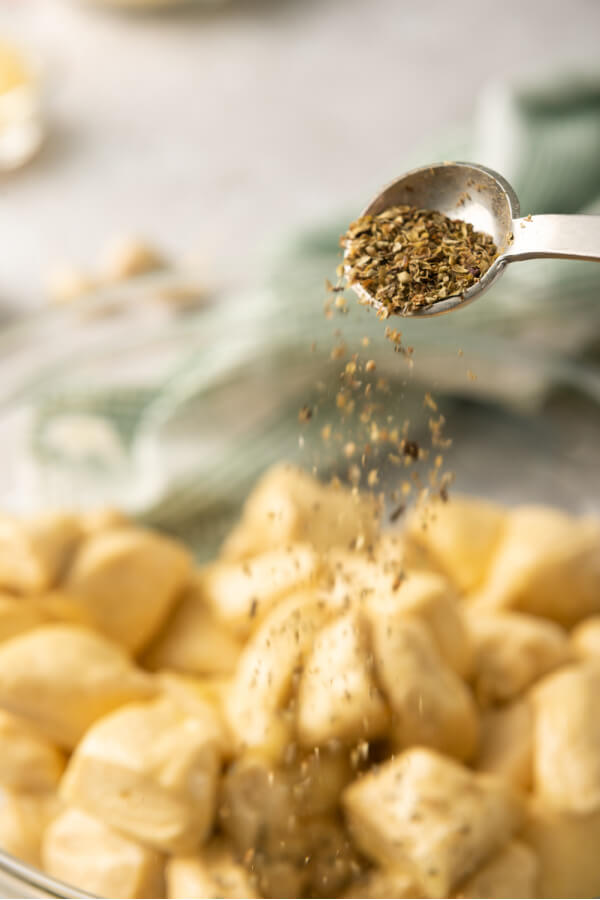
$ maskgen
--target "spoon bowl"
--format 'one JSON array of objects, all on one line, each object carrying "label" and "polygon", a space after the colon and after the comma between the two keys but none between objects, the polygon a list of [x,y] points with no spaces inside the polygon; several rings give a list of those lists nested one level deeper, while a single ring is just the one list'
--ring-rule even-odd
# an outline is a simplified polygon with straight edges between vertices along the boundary
[{"label": "spoon bowl", "polygon": [[[368,205],[361,214],[374,216],[394,206],[408,205],[422,209],[435,210],[452,219],[459,219],[470,223],[475,230],[489,234],[496,245],[498,254],[488,271],[463,293],[444,298],[426,307],[417,308],[403,314],[410,317],[439,315],[470,303],[490,287],[501,274],[508,262],[538,257],[551,257],[600,260],[600,216],[550,215],[520,217],[519,201],[513,188],[501,175],[484,166],[462,162],[444,162],[412,170],[386,186]],[[383,306],[358,282],[353,287],[361,302],[379,309]]]}]

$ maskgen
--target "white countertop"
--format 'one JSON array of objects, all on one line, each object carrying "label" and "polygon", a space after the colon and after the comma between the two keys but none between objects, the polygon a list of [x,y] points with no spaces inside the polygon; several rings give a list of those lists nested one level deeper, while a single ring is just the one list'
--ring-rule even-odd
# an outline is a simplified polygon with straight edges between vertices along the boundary
[{"label": "white countertop", "polygon": [[548,68],[565,61],[582,64],[597,61],[600,7],[596,0],[572,0],[567,4],[542,0],[505,0],[501,5],[479,0],[418,0],[236,0],[218,10],[193,9],[170,16],[123,16],[57,0],[0,0],[0,32],[18,35],[43,54],[48,68],[50,128],[47,146],[37,159],[17,174],[0,177],[0,305],[34,305],[41,302],[44,273],[60,259],[92,264],[105,241],[117,232],[141,232],[178,255],[203,253],[225,277],[241,280],[243,263],[257,259],[257,250],[292,227],[359,206],[380,183],[398,173],[398,164],[417,143],[469,115],[481,82],[501,76]]}]

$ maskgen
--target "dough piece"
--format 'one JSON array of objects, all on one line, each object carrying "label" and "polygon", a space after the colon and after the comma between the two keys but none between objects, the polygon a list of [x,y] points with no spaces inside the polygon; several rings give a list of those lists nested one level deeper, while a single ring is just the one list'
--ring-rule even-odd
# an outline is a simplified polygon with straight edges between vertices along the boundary
[{"label": "dough piece", "polygon": [[96,532],[86,540],[77,554],[64,585],[67,591],[77,597],[82,608],[88,613],[96,628],[132,652],[139,652],[154,637],[165,621],[178,596],[188,583],[191,571],[191,560],[181,545],[163,536],[138,528],[121,528]]},{"label": "dough piece", "polygon": [[52,744],[36,732],[27,721],[0,710],[0,784],[14,791],[28,793],[42,792],[47,793],[56,789],[65,766],[65,756]]},{"label": "dough piece", "polygon": [[472,610],[468,620],[475,652],[473,683],[476,696],[482,706],[497,703],[504,703],[516,698],[542,676],[568,661],[571,655],[566,632],[558,624],[524,614],[507,612],[487,613]]},{"label": "dough piece", "polygon": [[342,486],[325,485],[301,469],[285,464],[269,469],[255,487],[245,504],[240,522],[233,530],[222,549],[222,557],[229,560],[244,559],[266,550],[284,547],[293,542],[305,542],[311,544],[318,553],[336,546],[347,547],[351,545],[368,546],[373,544],[378,534],[381,514],[381,503],[370,494],[356,494]]},{"label": "dough piece", "polygon": [[0,587],[15,593],[28,595],[43,592],[55,586],[68,563],[81,536],[81,525],[75,516],[59,513],[48,513],[31,519],[23,520],[7,516],[0,516]]},{"label": "dough piece", "polygon": [[504,537],[499,547],[478,601],[483,607],[513,609],[554,620],[568,629],[584,618],[600,611],[600,524],[594,521],[576,518],[558,510],[544,507],[524,506],[516,509],[509,515]]},{"label": "dough piece", "polygon": [[234,670],[241,651],[241,643],[222,623],[217,620],[202,596],[198,586],[194,586],[188,589],[177,605],[164,627],[145,653],[143,659],[144,665],[151,669],[167,668],[202,676],[222,676],[231,674]]},{"label": "dough piece", "polygon": [[265,551],[242,562],[216,562],[202,570],[198,577],[199,588],[208,606],[217,620],[228,626],[240,637],[248,636],[281,599],[293,592],[309,587],[316,582],[320,566],[318,555],[312,547],[306,544],[290,544],[289,546]]},{"label": "dough piece", "polygon": [[44,831],[49,822],[60,812],[61,805],[55,793],[39,793],[31,794],[2,791],[0,795],[0,848],[20,861],[37,867],[41,867],[41,844]]},{"label": "dough piece", "polygon": [[582,663],[570,666],[546,677],[533,691],[534,713],[534,789],[545,803],[562,811],[583,814],[600,811],[600,666],[592,663]]},{"label": "dough piece", "polygon": [[469,674],[472,664],[472,651],[471,638],[465,619],[464,613],[455,591],[446,579],[432,573],[419,572],[407,574],[398,587],[391,602],[397,604],[398,611],[415,619],[420,620],[427,626],[440,654],[449,667],[463,678]]},{"label": "dough piece", "polygon": [[331,551],[328,555],[328,567],[333,580],[332,599],[344,608],[351,604],[360,608],[382,604],[400,609],[407,615],[422,620],[430,630],[441,654],[449,665],[463,677],[469,672],[471,664],[470,637],[464,619],[464,615],[455,590],[446,578],[431,572],[406,570],[400,562],[384,559],[379,544],[374,556],[341,550]]},{"label": "dough piece", "polygon": [[533,715],[530,701],[527,696],[511,704],[484,712],[481,718],[481,738],[479,752],[474,766],[477,770],[505,778],[514,787],[523,791],[530,790],[532,782],[533,748]]},{"label": "dough piece", "polygon": [[477,708],[468,687],[442,659],[426,627],[419,621],[406,616],[397,604],[390,603],[385,610],[380,603],[376,609],[369,610],[375,670],[380,685],[393,713],[393,738],[400,749],[416,744],[434,748],[462,760],[471,759],[476,752],[479,735],[479,726]]},{"label": "dough piece", "polygon": [[260,844],[272,850],[279,848],[281,836],[297,826],[297,820],[331,815],[336,811],[341,791],[351,780],[353,773],[346,757],[339,752],[315,751],[304,755],[288,766],[274,766],[268,759],[256,754],[249,754],[235,761],[223,779],[220,813],[221,828],[231,837],[240,857]]},{"label": "dough piece", "polygon": [[528,846],[518,841],[511,841],[505,848],[497,853],[463,884],[455,896],[459,898],[485,898],[503,900],[507,898],[533,898],[538,896],[537,885],[539,874],[539,861],[534,851]]},{"label": "dough piece", "polygon": [[156,691],[151,677],[134,666],[122,649],[98,634],[80,626],[53,624],[37,628],[0,645],[0,707],[28,720],[43,734],[64,749],[71,750],[95,720],[127,702],[152,696]]},{"label": "dough piece", "polygon": [[600,812],[582,816],[551,810],[539,800],[535,799],[529,805],[527,823],[521,838],[535,850],[540,864],[538,896],[546,898],[597,898],[600,891]]},{"label": "dough piece", "polygon": [[61,795],[66,803],[79,807],[127,835],[165,852],[178,853],[193,852],[206,838],[212,827],[216,804],[217,781],[220,771],[220,749],[221,734],[213,713],[208,704],[202,717],[199,708],[193,717],[165,697],[146,704],[131,704],[103,718],[89,730],[71,757],[61,785]]},{"label": "dough piece", "polygon": [[326,602],[315,594],[300,593],[280,603],[269,615],[248,642],[241,654],[226,703],[226,718],[237,748],[261,750],[271,759],[278,759],[292,735],[292,721],[284,713],[284,708],[291,695],[294,677],[313,645],[317,634],[333,613]]},{"label": "dough piece", "polygon": [[44,869],[52,876],[76,888],[81,888],[99,897],[140,898],[156,898],[164,896],[164,883],[163,879],[164,859],[161,854],[116,831],[94,818],[79,810],[71,808],[66,810],[51,822],[44,835],[42,843],[42,860]]},{"label": "dough piece", "polygon": [[166,869],[167,893],[168,898],[256,898],[260,896],[256,891],[251,875],[236,859],[224,841],[215,839],[193,856],[175,856],[168,861]]},{"label": "dough piece", "polygon": [[336,619],[318,633],[301,675],[297,698],[297,728],[300,741],[306,746],[317,746],[336,739],[352,742],[367,740],[383,733],[389,721],[389,711],[374,679],[372,660],[366,624],[361,615],[351,612]]},{"label": "dough piece", "polygon": [[431,750],[415,748],[406,751],[353,783],[344,791],[343,800],[350,829],[357,845],[366,855],[382,866],[400,865],[414,872],[427,896],[435,898],[447,897],[483,863],[504,846],[520,823],[520,805],[506,783],[492,776],[477,774]]},{"label": "dough piece", "polygon": [[406,534],[409,539],[426,550],[435,567],[446,573],[461,593],[471,593],[477,590],[486,578],[495,553],[502,537],[507,517],[507,511],[498,505],[476,498],[453,495],[448,502],[425,510],[416,509],[408,520]]}]

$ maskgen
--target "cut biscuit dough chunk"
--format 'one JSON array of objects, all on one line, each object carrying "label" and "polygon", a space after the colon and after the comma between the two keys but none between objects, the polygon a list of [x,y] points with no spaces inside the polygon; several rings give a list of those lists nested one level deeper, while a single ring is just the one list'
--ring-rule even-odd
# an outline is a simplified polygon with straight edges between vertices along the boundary
[{"label": "cut biscuit dough chunk", "polygon": [[224,544],[222,551],[223,558],[231,560],[244,559],[270,549],[281,548],[293,542],[305,542],[313,546],[318,553],[336,546],[368,546],[373,544],[378,534],[381,514],[381,503],[370,494],[357,494],[343,486],[325,485],[301,469],[285,464],[268,469],[246,501],[241,519]]},{"label": "cut biscuit dough chunk", "polygon": [[522,791],[528,791],[532,784],[533,744],[533,713],[529,697],[526,696],[514,702],[498,708],[485,711],[481,718],[481,737],[479,750],[474,767],[479,771],[503,777],[514,787]]},{"label": "cut biscuit dough chunk", "polygon": [[479,725],[476,705],[468,687],[442,659],[429,632],[423,623],[406,616],[398,605],[391,603],[384,609],[381,604],[369,611],[375,671],[381,688],[392,709],[392,728],[397,747],[404,748],[417,744],[434,748],[462,760],[471,759],[476,752],[479,735]]},{"label": "cut biscuit dough chunk", "polygon": [[541,677],[569,660],[571,653],[566,632],[556,623],[520,613],[504,612],[484,612],[472,610],[468,619],[474,650],[474,662],[473,683],[476,696],[482,706],[498,703],[505,703],[516,698]]},{"label": "cut biscuit dough chunk", "polygon": [[256,891],[251,875],[235,858],[231,850],[223,840],[215,839],[200,850],[195,856],[176,856],[169,859],[166,869],[167,896],[173,900],[177,898],[256,898],[260,896]]},{"label": "cut biscuit dough chunk", "polygon": [[1,791],[0,796],[0,848],[20,861],[37,867],[41,867],[41,847],[44,830],[50,821],[60,812],[61,805],[56,793],[39,793],[31,794],[8,791]]},{"label": "cut biscuit dough chunk", "polygon": [[165,621],[178,596],[189,582],[191,571],[191,559],[181,545],[170,539],[143,529],[125,527],[93,533],[82,545],[74,560],[64,584],[64,589],[78,599],[79,604],[89,615],[95,627],[131,652],[137,652],[144,648],[157,633]]},{"label": "cut biscuit dough chunk", "polygon": [[68,563],[81,536],[81,524],[74,515],[59,513],[48,513],[31,519],[19,519],[7,516],[0,516],[0,588],[19,594],[29,595],[46,591],[55,586]]},{"label": "cut biscuit dough chunk", "polygon": [[375,681],[367,625],[360,613],[350,612],[327,625],[318,633],[301,675],[297,695],[297,728],[300,741],[306,746],[318,746],[335,739],[352,742],[371,739],[383,733],[389,721],[389,710]]},{"label": "cut biscuit dough chunk", "polygon": [[579,519],[555,509],[533,506],[522,506],[509,513],[505,533],[476,602],[482,607],[512,609],[550,619],[569,629],[586,617],[600,612],[600,525],[595,521]]},{"label": "cut biscuit dough chunk", "polygon": [[163,628],[144,654],[142,664],[153,670],[165,668],[200,676],[225,676],[233,673],[241,651],[241,642],[215,616],[202,595],[198,586],[194,585],[183,595]]},{"label": "cut biscuit dough chunk", "polygon": [[435,565],[451,579],[461,593],[469,594],[477,590],[485,580],[505,528],[507,513],[505,509],[490,502],[465,496],[453,495],[448,503],[438,504],[425,510],[417,508],[407,521],[406,537],[424,549]]},{"label": "cut biscuit dough chunk", "polygon": [[0,784],[16,792],[32,793],[41,792],[47,793],[56,789],[66,763],[64,754],[42,736],[25,720],[4,711],[0,710]]},{"label": "cut biscuit dough chunk", "polygon": [[193,717],[197,715],[203,718],[209,713],[218,727],[221,736],[220,747],[223,758],[228,759],[233,756],[233,742],[225,716],[224,707],[225,701],[229,691],[230,683],[229,679],[221,678],[204,678],[184,675],[180,673],[163,670],[156,674],[157,684],[163,694],[171,699],[183,711]]},{"label": "cut biscuit dough chunk", "polygon": [[472,664],[472,653],[471,638],[466,622],[464,613],[455,591],[445,578],[436,574],[423,572],[409,573],[401,582],[392,601],[396,603],[400,613],[421,621],[427,626],[441,656],[449,666],[463,678],[469,674]]},{"label": "cut biscuit dough chunk", "polygon": [[52,624],[40,627],[0,644],[0,707],[29,721],[42,734],[62,748],[71,750],[95,720],[125,703],[149,697],[156,693],[152,677],[134,666],[122,649],[102,636],[84,627],[64,624]]},{"label": "cut biscuit dough chunk", "polygon": [[319,631],[332,615],[331,607],[317,594],[299,593],[281,602],[269,615],[250,639],[241,654],[225,705],[226,719],[238,749],[258,749],[273,759],[278,759],[292,735],[293,723],[285,713],[285,707],[291,695],[294,679],[311,648]]},{"label": "cut biscuit dough chunk", "polygon": [[82,888],[98,897],[149,898],[164,896],[164,857],[157,851],[145,846],[118,832],[96,819],[77,809],[68,808],[52,821],[45,832],[42,843],[42,861],[44,869],[52,876],[76,888]]},{"label": "cut biscuit dough chunk", "polygon": [[430,630],[441,654],[449,665],[463,677],[468,674],[471,664],[471,652],[470,637],[456,591],[446,577],[431,572],[407,570],[395,561],[391,562],[378,558],[377,553],[373,556],[342,550],[335,550],[328,553],[327,564],[333,582],[332,597],[340,606],[377,607],[381,604],[396,607],[408,616],[422,620]]},{"label": "cut biscuit dough chunk", "polygon": [[600,665],[589,662],[566,667],[548,676],[537,685],[532,694],[534,710],[534,747],[533,764],[534,788],[539,797],[550,806],[566,812],[582,814],[600,811]]},{"label": "cut biscuit dough chunk", "polygon": [[197,709],[193,716],[184,711],[167,697],[143,704],[130,704],[98,721],[87,733],[71,757],[61,785],[61,795],[66,803],[79,807],[125,834],[164,852],[185,853],[194,851],[206,838],[212,827],[216,804],[217,782],[220,770],[220,729],[208,705],[203,717]]},{"label": "cut biscuit dough chunk", "polygon": [[350,830],[359,849],[381,866],[405,866],[418,880],[426,895],[435,898],[448,897],[469,876],[505,845],[520,824],[521,808],[516,796],[505,782],[492,776],[477,774],[431,750],[415,748],[406,751],[351,784],[343,793],[343,801]]},{"label": "cut biscuit dough chunk", "polygon": [[455,896],[459,898],[485,898],[501,900],[508,898],[530,898],[538,896],[537,889],[539,874],[539,863],[536,853],[527,845],[519,841],[511,841],[487,862],[463,884]]},{"label": "cut biscuit dough chunk", "polygon": [[539,880],[537,896],[547,898],[598,898],[600,879],[600,812],[584,815],[576,815],[551,809],[538,799],[534,797],[528,807],[528,814],[522,837],[535,851],[539,860]]},{"label": "cut biscuit dough chunk", "polygon": [[316,582],[320,567],[319,556],[309,544],[288,544],[288,546],[262,552],[246,560],[238,562],[216,562],[204,568],[198,576],[199,589],[207,605],[217,620],[228,626],[240,637],[247,637],[282,598],[291,593],[309,587]]},{"label": "cut biscuit dough chunk", "polygon": [[220,826],[231,838],[238,853],[242,856],[259,845],[276,850],[291,827],[296,828],[299,820],[333,815],[338,807],[341,791],[351,781],[353,773],[346,757],[340,752],[314,751],[304,755],[288,766],[275,766],[265,757],[255,754],[246,755],[235,761],[225,775],[222,786],[220,812]]}]

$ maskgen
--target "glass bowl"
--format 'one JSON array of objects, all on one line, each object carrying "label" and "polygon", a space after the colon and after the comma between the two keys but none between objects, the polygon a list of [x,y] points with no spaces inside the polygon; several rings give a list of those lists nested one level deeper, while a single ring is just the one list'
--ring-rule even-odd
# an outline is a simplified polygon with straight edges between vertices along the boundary
[{"label": "glass bowl", "polygon": [[[324,318],[320,301],[291,306],[268,289],[215,298],[203,305],[174,305],[167,276],[154,276],[104,291],[72,306],[46,311],[19,321],[0,335],[0,509],[27,514],[50,508],[85,509],[117,505],[142,522],[184,539],[201,560],[212,557],[254,481],[265,468],[281,459],[292,460],[324,477],[349,478],[349,464],[343,448],[358,426],[342,419],[336,401],[342,368],[355,352],[376,362],[382,410],[399,426],[407,420],[409,437],[427,446],[432,416],[444,415],[451,446],[444,450],[444,467],[455,475],[455,489],[507,502],[543,502],[584,514],[600,512],[600,371],[525,348],[516,341],[460,333],[460,315],[447,318],[447,327],[428,331],[427,323],[403,323],[405,345],[414,345],[413,364],[384,338],[384,323],[357,305]],[[0,852],[0,890],[5,897],[86,896],[85,890],[68,887]],[[322,427],[331,421],[344,437],[342,442],[323,442]],[[380,484],[385,489],[396,474],[382,459]],[[345,343],[346,359],[332,359],[332,348]],[[302,406],[313,414],[305,425],[298,421]],[[438,413],[424,400],[427,392],[434,396]]]}]

